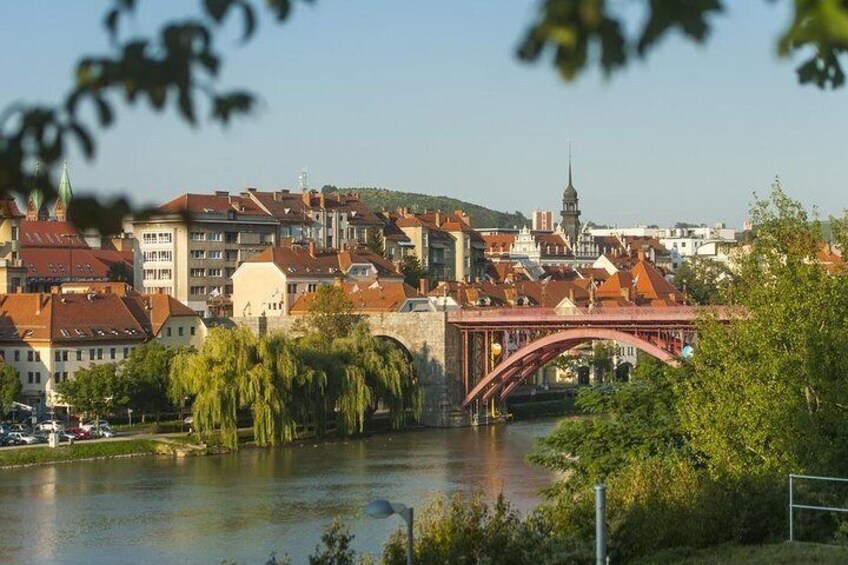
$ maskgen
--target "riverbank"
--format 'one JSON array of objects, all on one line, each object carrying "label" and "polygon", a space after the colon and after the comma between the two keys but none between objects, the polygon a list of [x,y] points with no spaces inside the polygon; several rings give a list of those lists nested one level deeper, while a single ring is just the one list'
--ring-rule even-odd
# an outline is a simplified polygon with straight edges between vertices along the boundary
[{"label": "riverbank", "polygon": [[0,469],[9,469],[28,466],[58,464],[78,461],[133,457],[151,455],[158,453],[167,453],[166,443],[151,439],[127,439],[114,441],[85,443],[79,442],[54,448],[43,446],[24,448],[5,448],[0,451]]}]

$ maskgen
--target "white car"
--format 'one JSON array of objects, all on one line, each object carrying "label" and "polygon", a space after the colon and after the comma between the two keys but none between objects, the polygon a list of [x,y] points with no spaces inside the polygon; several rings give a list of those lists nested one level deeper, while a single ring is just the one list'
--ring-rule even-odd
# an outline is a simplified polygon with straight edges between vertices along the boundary
[{"label": "white car", "polygon": [[47,420],[36,424],[35,431],[51,431],[60,432],[64,431],[64,423],[60,421],[56,420]]},{"label": "white car", "polygon": [[34,436],[21,432],[12,432],[8,434],[7,433],[7,437],[15,440],[19,443],[30,445],[34,444],[39,443],[39,439]]},{"label": "white car", "polygon": [[106,420],[100,420],[98,421],[94,421],[88,422],[79,427],[84,430],[89,432],[96,431],[98,427],[103,429],[104,427],[109,428],[109,422]]},{"label": "white car", "polygon": [[[99,432],[99,437],[106,438],[111,438],[116,436],[118,434],[107,425],[101,425]],[[98,430],[94,429],[91,433],[98,433]]]}]

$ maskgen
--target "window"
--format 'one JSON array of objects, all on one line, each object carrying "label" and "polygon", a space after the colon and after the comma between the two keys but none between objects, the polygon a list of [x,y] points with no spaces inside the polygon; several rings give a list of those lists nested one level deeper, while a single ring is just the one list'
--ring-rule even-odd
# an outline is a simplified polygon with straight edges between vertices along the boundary
[{"label": "window", "polygon": [[112,347],[114,348],[110,348],[110,359],[114,360],[116,357],[116,348]]},{"label": "window", "polygon": [[166,335],[169,337],[173,336],[172,335],[172,329],[171,327],[167,327],[166,330]]},{"label": "window", "polygon": [[102,360],[103,356],[103,350],[102,348],[98,348],[97,351],[97,358],[98,360]]},{"label": "window", "polygon": [[236,244],[238,241],[238,233],[236,232],[226,232],[225,237],[225,243],[230,244]]},{"label": "window", "polygon": [[190,276],[193,277],[205,277],[206,275],[206,270],[201,268],[194,268],[190,269]]},{"label": "window", "polygon": [[20,361],[20,352],[19,350],[15,350],[14,353],[14,360],[17,361],[15,362]]},{"label": "window", "polygon": [[38,351],[36,351],[34,355],[35,356],[35,360],[36,362],[40,362],[41,361],[40,352]]},{"label": "window", "polygon": [[235,269],[231,267],[227,267],[224,271],[224,275],[226,278],[230,278],[234,275]]},{"label": "window", "polygon": [[62,382],[67,381],[68,377],[68,372],[64,371],[62,373]]},{"label": "window", "polygon": [[57,362],[61,361],[61,353],[58,349],[56,352],[55,350],[55,361]]},{"label": "window", "polygon": [[82,361],[82,357],[83,353],[82,350],[76,350],[76,360],[78,361]]},{"label": "window", "polygon": [[190,326],[190,334],[191,336],[195,336],[196,334],[196,329],[193,325],[191,328]]},{"label": "window", "polygon": [[190,254],[192,259],[204,259],[205,257],[205,251],[201,250],[191,250]]},{"label": "window", "polygon": [[28,377],[28,382],[29,384],[33,384],[34,382],[34,373],[30,371],[27,375]]},{"label": "window", "polygon": [[317,290],[318,285],[314,283],[311,283],[307,285],[307,292],[316,292]]},{"label": "window", "polygon": [[206,234],[202,232],[191,232],[190,237],[191,241],[205,241],[206,239]]},{"label": "window", "polygon": [[218,242],[222,241],[223,237],[223,233],[219,232],[208,233],[208,240]]},{"label": "window", "polygon": [[12,226],[11,231],[11,240],[16,242],[19,238],[19,227],[17,226]]},{"label": "window", "polygon": [[34,358],[34,355],[32,350],[28,350],[27,353],[27,360],[28,362],[32,362]]},{"label": "window", "polygon": [[228,295],[232,295],[233,293],[233,285],[225,285],[224,290],[225,294]]},{"label": "window", "polygon": [[95,349],[90,349],[89,354],[89,358],[90,360],[94,360],[96,356],[95,353]]},{"label": "window", "polygon": [[36,384],[40,384],[41,382],[41,375],[40,371],[36,371],[38,372],[35,372],[35,382]]},{"label": "window", "polygon": [[208,269],[208,276],[211,277],[221,277],[222,275],[222,269],[218,268],[212,268]]},{"label": "window", "polygon": [[184,336],[184,329],[181,325],[179,328],[178,326],[178,335],[180,336]]},{"label": "window", "polygon": [[201,295],[205,294],[205,287],[203,286],[191,286],[190,289],[190,294],[195,295]]},{"label": "window", "polygon": [[222,251],[218,250],[210,250],[209,253],[209,259],[219,260],[222,259]]},{"label": "window", "polygon": [[55,384],[59,384],[61,381],[61,373],[59,372],[54,372],[54,380]]},{"label": "window", "polygon": [[62,351],[62,361],[68,361],[69,357],[69,353],[67,350],[63,350],[65,351]]},{"label": "window", "polygon": [[297,293],[297,284],[293,283],[288,283],[287,286],[287,290],[288,294],[293,294]]},{"label": "window", "polygon": [[123,355],[125,359],[129,357],[129,347],[124,347],[123,350]]}]

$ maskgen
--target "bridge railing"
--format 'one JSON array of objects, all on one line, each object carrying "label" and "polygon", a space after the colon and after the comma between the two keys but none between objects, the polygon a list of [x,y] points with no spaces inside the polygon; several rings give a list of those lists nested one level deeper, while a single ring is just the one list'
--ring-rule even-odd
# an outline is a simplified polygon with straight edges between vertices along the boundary
[{"label": "bridge railing", "polygon": [[[694,321],[705,309],[700,307],[686,306],[654,307],[645,306],[639,307],[606,308],[602,307],[592,308],[574,308],[567,311],[558,311],[553,308],[523,307],[505,308],[486,308],[459,310],[448,312],[448,322],[455,323],[527,321],[565,321],[569,320],[580,321],[616,322],[635,321]],[[723,308],[709,308],[721,317],[727,316],[728,312]]]}]

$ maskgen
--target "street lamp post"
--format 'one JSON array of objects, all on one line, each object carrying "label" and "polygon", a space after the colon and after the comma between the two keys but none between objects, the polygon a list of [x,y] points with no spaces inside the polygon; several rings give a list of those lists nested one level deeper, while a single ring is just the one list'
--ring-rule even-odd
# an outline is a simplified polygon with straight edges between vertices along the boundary
[{"label": "street lamp post", "polygon": [[392,503],[384,499],[380,499],[370,502],[365,509],[367,514],[372,517],[381,519],[386,518],[394,514],[398,514],[406,522],[407,528],[407,565],[413,565],[413,508],[397,503]]}]

